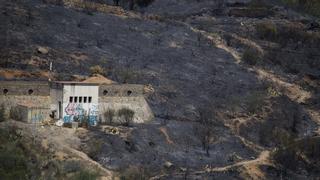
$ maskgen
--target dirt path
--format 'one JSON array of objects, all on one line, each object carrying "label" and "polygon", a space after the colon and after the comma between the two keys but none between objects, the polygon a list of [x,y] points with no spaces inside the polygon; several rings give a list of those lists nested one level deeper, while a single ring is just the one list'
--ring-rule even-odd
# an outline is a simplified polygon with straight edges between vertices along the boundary
[{"label": "dirt path", "polygon": [[270,165],[270,163],[268,159],[270,155],[270,151],[265,150],[260,153],[259,157],[253,160],[249,160],[241,161],[237,163],[230,165],[222,167],[219,167],[208,169],[204,172],[217,172],[226,171],[232,168],[238,167],[241,166],[247,166],[247,167],[251,166],[255,166],[263,164],[267,164]]},{"label": "dirt path", "polygon": [[165,137],[168,144],[174,144],[174,143],[169,136],[167,132],[167,129],[164,127],[160,127],[159,129],[161,133],[162,131],[162,133]]},{"label": "dirt path", "polygon": [[[268,165],[272,166],[272,164],[269,159],[270,155],[270,151],[266,150],[261,152],[258,158],[251,160],[247,160],[241,161],[231,165],[221,167],[207,168],[205,170],[192,172],[188,175],[193,176],[191,175],[198,176],[203,174],[207,174],[217,172],[225,172],[231,169],[238,168],[243,168],[243,171],[245,171],[246,176],[250,176],[247,178],[254,179],[263,179],[264,175],[264,174],[259,168],[260,165]],[[164,174],[165,175],[156,176],[149,179],[153,180],[160,179],[168,176],[168,174]],[[174,176],[182,176],[185,174],[183,173],[176,173],[178,174],[174,174]]]},{"label": "dirt path", "polygon": [[273,84],[277,87],[284,89],[285,92],[288,97],[292,100],[298,103],[302,103],[309,99],[312,95],[310,92],[304,90],[299,86],[298,85],[287,82],[286,81],[281,79],[274,74],[265,70],[257,68],[256,68],[254,69],[253,69],[257,74],[260,79],[266,80]]}]

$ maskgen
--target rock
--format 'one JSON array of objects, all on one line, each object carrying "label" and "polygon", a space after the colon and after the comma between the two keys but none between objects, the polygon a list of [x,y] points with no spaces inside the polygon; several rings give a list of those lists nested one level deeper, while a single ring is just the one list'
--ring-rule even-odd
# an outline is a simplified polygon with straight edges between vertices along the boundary
[{"label": "rock", "polygon": [[187,170],[187,168],[180,167],[180,171],[182,172],[186,172]]},{"label": "rock", "polygon": [[173,163],[172,163],[168,161],[167,160],[164,164],[164,167],[169,169],[169,168],[173,167]]},{"label": "rock", "polygon": [[63,126],[64,122],[61,120],[60,120],[56,122],[55,125],[60,127]]},{"label": "rock", "polygon": [[48,48],[42,47],[38,47],[38,50],[37,48],[38,53],[43,54],[48,54],[49,51]]},{"label": "rock", "polygon": [[111,133],[115,135],[119,134],[120,133],[118,129],[119,128],[114,128],[116,127],[112,128],[108,131]]},{"label": "rock", "polygon": [[316,30],[320,29],[320,25],[317,21],[314,21],[310,22],[307,26],[307,30]]}]

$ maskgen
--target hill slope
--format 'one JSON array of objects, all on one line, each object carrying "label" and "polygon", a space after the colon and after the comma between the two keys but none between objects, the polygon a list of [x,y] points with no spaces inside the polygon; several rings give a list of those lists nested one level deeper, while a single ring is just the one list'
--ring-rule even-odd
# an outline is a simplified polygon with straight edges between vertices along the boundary
[{"label": "hill slope", "polygon": [[[179,167],[185,167],[185,161],[191,162],[189,167],[193,178],[206,177],[225,177],[262,178],[282,176],[282,166],[271,162],[271,151],[286,145],[283,139],[298,139],[319,134],[320,112],[319,93],[320,65],[319,60],[320,36],[318,19],[275,4],[253,3],[246,1],[213,1],[209,0],[195,1],[166,1],[156,0],[147,7],[134,6],[135,11],[127,11],[127,1],[121,1],[121,7],[111,6],[112,1],[58,1],[48,0],[8,1],[0,0],[0,64],[4,77],[29,79],[46,78],[48,66],[52,61],[56,78],[67,79],[74,74],[88,75],[90,66],[99,65],[107,70],[107,74],[112,80],[123,82],[151,84],[156,91],[148,99],[156,117],[155,124],[143,125],[134,128],[127,133],[136,146],[137,152],[128,152],[123,144],[112,144],[113,141],[119,142],[128,141],[126,137],[109,137],[100,132],[90,132],[92,138],[104,138],[106,147],[111,150],[100,152],[96,160],[107,167],[119,170],[125,165],[146,164],[139,159],[149,159],[156,154],[160,157],[149,165],[154,169],[159,169],[166,160],[172,161]],[[193,121],[199,118],[198,109],[202,106],[213,109],[219,122],[215,130],[216,139],[210,145],[211,158],[201,154],[201,143],[193,133],[194,129]],[[174,172],[163,175],[157,171],[152,174],[159,178],[180,177],[185,175],[177,167]],[[308,171],[308,175],[298,172],[291,172],[289,167],[287,177],[316,177],[316,171]],[[150,150],[148,137],[152,137],[152,142],[159,142],[159,147]],[[110,157],[115,159],[115,165],[103,160]],[[183,151],[185,146],[190,146],[190,154]],[[169,124],[158,124],[169,119]],[[228,171],[227,175],[222,175],[221,171]],[[189,140],[182,140],[187,136],[191,136]],[[170,155],[173,150],[178,153]]]}]

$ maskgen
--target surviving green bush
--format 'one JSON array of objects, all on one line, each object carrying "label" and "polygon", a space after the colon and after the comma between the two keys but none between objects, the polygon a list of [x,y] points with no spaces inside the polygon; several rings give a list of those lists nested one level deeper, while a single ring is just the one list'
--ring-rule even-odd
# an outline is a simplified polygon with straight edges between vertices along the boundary
[{"label": "surviving green bush", "polygon": [[104,69],[100,66],[98,65],[94,65],[96,66],[92,66],[91,65],[90,70],[91,75],[96,74],[104,75],[105,73]]},{"label": "surviving green bush", "polygon": [[255,51],[251,49],[246,49],[243,54],[242,57],[242,61],[250,65],[255,65],[259,63],[260,63],[261,59],[261,58],[256,51]]},{"label": "surviving green bush", "polygon": [[108,109],[104,114],[105,119],[107,122],[108,123],[111,125],[113,122],[113,121],[115,114],[115,110],[111,109]]},{"label": "surviving green bush", "polygon": [[28,159],[20,145],[21,135],[18,128],[15,126],[10,126],[5,129],[0,128],[0,179],[28,179],[28,175],[30,175],[31,169],[28,168]]},{"label": "surviving green bush", "polygon": [[119,118],[121,118],[121,124],[125,126],[129,126],[133,121],[134,115],[135,114],[134,111],[128,108],[123,108],[119,110],[118,109],[117,115],[118,113]]},{"label": "surviving green bush", "polygon": [[254,92],[247,96],[246,100],[247,112],[250,114],[255,114],[259,112],[263,106],[264,102],[264,97],[265,99],[266,95],[264,92],[261,92],[257,91],[259,92]]},{"label": "surviving green bush", "polygon": [[11,107],[10,112],[10,118],[18,121],[22,121],[23,119],[19,111],[16,107]]},{"label": "surviving green bush", "polygon": [[261,23],[256,25],[256,28],[259,38],[269,40],[273,40],[277,38],[277,32],[278,34],[277,27],[274,23],[268,22],[264,22],[266,23]]},{"label": "surviving green bush", "polygon": [[77,180],[94,180],[98,179],[99,175],[97,172],[85,170],[82,170],[78,172],[72,177],[72,179]]},{"label": "surviving green bush", "polygon": [[7,118],[6,119],[5,108],[3,104],[0,106],[0,122],[5,121]]}]

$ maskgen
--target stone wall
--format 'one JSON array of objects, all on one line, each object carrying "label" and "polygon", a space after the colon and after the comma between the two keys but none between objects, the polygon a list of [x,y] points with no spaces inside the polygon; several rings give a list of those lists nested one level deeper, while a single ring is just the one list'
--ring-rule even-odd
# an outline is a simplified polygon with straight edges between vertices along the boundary
[{"label": "stone wall", "polygon": [[121,96],[128,97],[143,96],[144,89],[144,85],[132,84],[120,84],[118,85],[100,85],[99,90],[99,97],[106,97],[117,96],[115,97]]},{"label": "stone wall", "polygon": [[[135,112],[134,119],[134,123],[143,123],[152,120],[154,116],[148,104],[143,96],[138,96],[134,97],[100,97],[99,100],[99,115],[102,122],[105,122],[106,120],[104,116],[104,113],[109,109],[115,110],[116,114],[119,109],[124,108],[128,108],[134,111]],[[115,122],[119,123],[120,119],[119,120],[116,116],[115,118]]]},{"label": "stone wall", "polygon": [[4,104],[7,109],[10,109],[10,107],[14,107],[18,105],[19,104],[29,104],[27,103],[33,104],[37,104],[37,105],[45,108],[49,108],[50,106],[50,96],[26,96],[4,95],[6,96],[2,95],[0,97],[0,104]]},{"label": "stone wall", "polygon": [[34,81],[1,81],[0,84],[0,95],[7,95],[30,96],[48,96],[50,95],[50,91],[48,82],[44,81],[32,82]]},{"label": "stone wall", "polygon": [[34,107],[30,107],[18,105],[16,108],[17,108],[17,112],[19,113],[19,117],[21,117],[21,120],[28,123],[40,123],[44,121],[49,119],[50,109],[48,108],[44,108],[40,107],[38,108]]}]

